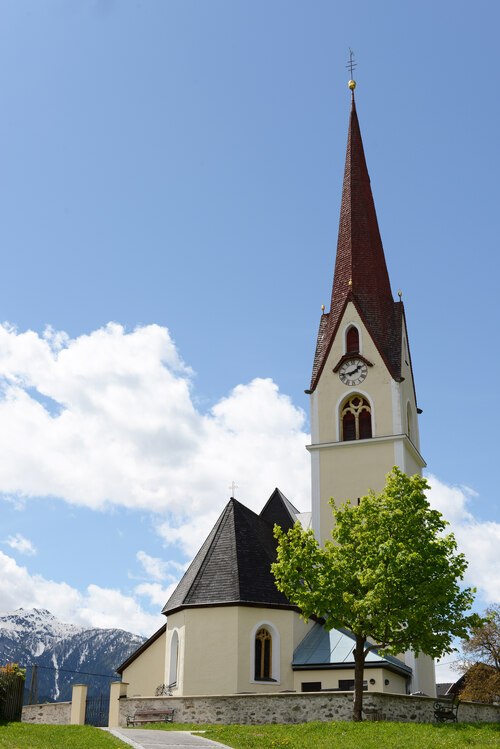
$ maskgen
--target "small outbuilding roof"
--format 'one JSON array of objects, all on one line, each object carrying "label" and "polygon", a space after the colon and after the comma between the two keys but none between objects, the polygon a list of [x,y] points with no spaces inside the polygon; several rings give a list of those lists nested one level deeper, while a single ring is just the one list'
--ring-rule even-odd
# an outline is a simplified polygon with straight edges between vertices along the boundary
[{"label": "small outbuilding roof", "polygon": [[[354,668],[353,652],[355,644],[355,639],[352,633],[344,629],[334,629],[327,631],[321,623],[317,622],[300,643],[294,653],[292,665],[294,670],[336,668]],[[412,674],[412,669],[399,659],[389,655],[382,655],[376,650],[371,650],[366,654],[365,668],[380,666],[401,674],[408,677]]]}]

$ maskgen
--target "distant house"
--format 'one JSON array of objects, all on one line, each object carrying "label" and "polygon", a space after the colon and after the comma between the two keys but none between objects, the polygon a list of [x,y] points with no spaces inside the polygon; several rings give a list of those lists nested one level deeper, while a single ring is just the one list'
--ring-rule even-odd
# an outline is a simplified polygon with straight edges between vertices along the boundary
[{"label": "distant house", "polygon": [[447,696],[453,694],[448,690],[455,684],[452,682],[447,682],[445,683],[437,683],[436,686],[436,696],[438,697],[442,697]]}]

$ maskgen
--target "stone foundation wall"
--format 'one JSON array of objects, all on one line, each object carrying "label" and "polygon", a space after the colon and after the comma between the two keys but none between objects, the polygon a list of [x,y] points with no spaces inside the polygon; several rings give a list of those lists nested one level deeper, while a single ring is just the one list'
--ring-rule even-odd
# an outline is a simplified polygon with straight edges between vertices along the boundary
[{"label": "stone foundation wall", "polygon": [[[126,725],[127,715],[133,715],[136,709],[162,709],[167,707],[175,709],[175,721],[180,723],[247,724],[282,723],[298,723],[312,721],[332,722],[352,719],[352,693],[292,693],[180,697],[119,698],[119,725]],[[364,717],[368,720],[384,720],[400,722],[434,722],[434,698],[408,696],[366,692],[364,696]],[[71,702],[62,702],[23,706],[22,722],[66,725],[70,724]],[[464,702],[460,704],[458,715],[459,722],[500,722],[500,706]]]},{"label": "stone foundation wall", "polygon": [[[119,725],[126,725],[127,715],[133,715],[136,709],[161,709],[167,707],[175,709],[174,721],[179,723],[248,724],[281,723],[298,723],[310,721],[330,721],[352,720],[352,693],[292,693],[180,697],[120,698]],[[368,720],[384,720],[402,722],[434,722],[434,698],[366,692],[364,696],[364,717]],[[461,703],[458,714],[458,722],[500,722],[500,706],[484,705],[473,703]]]},{"label": "stone foundation wall", "polygon": [[65,725],[70,724],[71,702],[57,702],[53,703],[48,703],[33,705],[27,705],[23,707],[22,714],[22,721],[31,723],[48,724]]}]

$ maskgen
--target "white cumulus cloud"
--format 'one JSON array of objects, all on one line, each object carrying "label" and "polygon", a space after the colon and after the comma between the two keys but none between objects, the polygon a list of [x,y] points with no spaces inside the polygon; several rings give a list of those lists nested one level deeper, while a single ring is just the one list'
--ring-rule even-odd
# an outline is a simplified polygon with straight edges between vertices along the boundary
[{"label": "white cumulus cloud", "polygon": [[137,552],[136,557],[147,575],[157,581],[165,579],[167,572],[167,562],[157,557],[153,557],[141,550]]},{"label": "white cumulus cloud", "polygon": [[31,556],[36,554],[36,549],[30,540],[25,538],[22,534],[18,533],[13,536],[9,536],[6,541],[6,544],[11,548],[19,553]]},{"label": "white cumulus cloud", "polygon": [[171,584],[170,586],[164,587],[158,583],[142,583],[136,586],[134,590],[137,595],[145,598],[160,611],[173,593],[177,585],[177,581]]},{"label": "white cumulus cloud", "polygon": [[258,379],[237,387],[206,414],[196,408],[191,393],[191,369],[183,363],[166,328],[151,324],[128,333],[116,323],[90,333],[74,339],[49,329],[41,336],[32,331],[21,333],[6,325],[0,327],[0,374],[3,396],[0,401],[0,492],[5,496],[32,497],[53,495],[71,503],[97,509],[112,505],[165,513],[175,528],[194,517],[213,519],[215,507],[220,512],[231,481],[236,479],[243,502],[259,509],[277,484],[295,502],[308,502],[308,458],[304,446],[308,438],[303,430],[305,417],[270,379]]},{"label": "white cumulus cloud", "polygon": [[[154,528],[166,544],[176,544],[187,557],[194,555],[230,496],[229,484],[235,479],[238,499],[259,512],[276,485],[301,509],[309,504],[309,459],[304,445],[310,440],[304,430],[305,414],[269,379],[256,379],[236,387],[207,412],[200,411],[192,394],[192,372],[179,355],[167,329],[154,324],[127,332],[120,325],[112,324],[73,339],[48,327],[42,335],[32,331],[20,332],[8,324],[0,327],[0,497],[22,508],[44,496],[57,497],[71,504],[99,511],[108,507],[147,511],[155,514]],[[7,557],[2,561],[11,571],[0,586],[0,608],[7,611],[23,606],[39,605],[70,621],[102,626],[123,626],[136,632],[151,631],[151,618],[136,601],[162,606],[169,596],[172,583],[184,572],[142,550],[136,556],[147,578],[129,596],[90,584],[83,593],[62,583],[36,577]]]},{"label": "white cumulus cloud", "polygon": [[440,511],[449,523],[449,528],[455,535],[459,550],[464,553],[469,565],[464,579],[467,584],[477,587],[479,593],[487,603],[499,602],[500,598],[500,523],[475,519],[473,505],[478,493],[468,487],[447,485],[432,474],[428,478],[431,488],[428,497],[429,501],[434,508]]},{"label": "white cumulus cloud", "polygon": [[148,636],[164,623],[164,617],[150,615],[144,611],[135,596],[124,594],[118,590],[90,584],[83,593],[66,583],[46,579],[42,575],[30,573],[26,567],[19,565],[10,557],[0,551],[0,610],[2,614],[11,612],[19,608],[47,608],[58,618],[84,627],[119,628]]}]

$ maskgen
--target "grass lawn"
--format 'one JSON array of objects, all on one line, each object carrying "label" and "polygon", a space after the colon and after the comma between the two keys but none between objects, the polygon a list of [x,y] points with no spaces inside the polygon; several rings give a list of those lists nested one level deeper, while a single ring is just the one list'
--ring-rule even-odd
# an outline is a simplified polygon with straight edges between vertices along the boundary
[{"label": "grass lawn", "polygon": [[90,726],[62,726],[40,725],[16,722],[17,723],[6,723],[0,722],[0,749],[130,749],[130,747],[106,732]]},{"label": "grass lawn", "polygon": [[156,724],[149,727],[171,730],[205,730],[204,736],[227,745],[233,749],[439,749],[465,749],[469,747],[500,748],[500,724],[468,724],[446,725],[376,722],[366,722],[362,723],[342,722],[326,723],[312,722],[298,725],[211,726],[178,724]]},{"label": "grass lawn", "polygon": [[[295,725],[229,726],[214,726],[175,724],[151,724],[147,727],[168,730],[204,730],[203,735],[227,745],[233,749],[464,749],[469,747],[500,748],[500,724],[469,724],[447,725],[409,724],[384,722],[378,723],[368,722],[362,723],[336,722],[332,723],[311,723]],[[127,749],[126,745],[108,733],[89,726],[57,726],[20,723],[0,723],[0,749]]]}]

